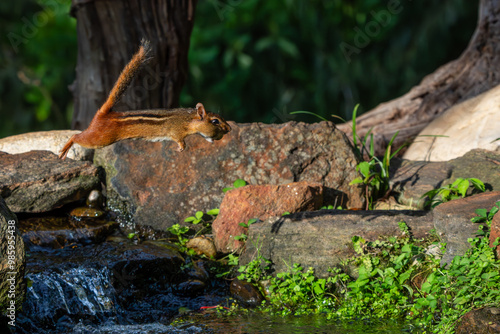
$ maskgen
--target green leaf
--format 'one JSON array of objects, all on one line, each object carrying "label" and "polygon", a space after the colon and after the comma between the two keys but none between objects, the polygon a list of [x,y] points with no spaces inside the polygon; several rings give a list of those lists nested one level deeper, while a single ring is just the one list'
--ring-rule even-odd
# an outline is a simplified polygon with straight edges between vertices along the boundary
[{"label": "green leaf", "polygon": [[485,191],[485,187],[484,183],[480,180],[476,178],[471,178],[469,179],[473,186],[477,189],[483,192]]},{"label": "green leaf", "polygon": [[365,177],[369,176],[370,174],[370,163],[365,161],[366,162],[362,162],[356,167],[358,167],[361,174]]},{"label": "green leaf", "polygon": [[459,193],[461,194],[462,198],[466,196],[467,191],[469,187],[469,181],[464,179],[458,183],[456,187],[457,187]]},{"label": "green leaf", "polygon": [[281,50],[288,54],[289,55],[293,58],[297,58],[300,53],[299,52],[296,46],[291,42],[284,38],[279,38],[277,42],[277,43]]},{"label": "green leaf", "polygon": [[313,288],[315,294],[316,293],[318,295],[323,294],[325,290],[326,279],[319,279],[316,283]]},{"label": "green leaf", "polygon": [[234,188],[238,188],[243,187],[247,185],[247,182],[242,179],[237,179],[233,184]]},{"label": "green leaf", "polygon": [[201,220],[203,217],[204,213],[201,211],[197,211],[195,214],[196,219]]},{"label": "green leaf", "polygon": [[353,142],[355,148],[358,148],[358,141],[357,143],[358,136],[356,130],[356,116],[359,105],[360,104],[356,104],[353,110],[352,123]]},{"label": "green leaf", "polygon": [[320,115],[317,114],[312,112],[306,111],[293,111],[295,112],[290,112],[290,114],[307,114],[312,115],[322,120],[323,121],[328,121],[328,120]]},{"label": "green leaf", "polygon": [[249,220],[247,224],[249,227],[252,223],[253,224],[259,220],[255,218],[253,218]]},{"label": "green leaf", "polygon": [[349,185],[360,184],[360,183],[364,183],[363,178],[359,177],[356,178],[349,183]]},{"label": "green leaf", "polygon": [[213,216],[217,216],[219,214],[220,210],[221,209],[215,208],[210,210],[206,213],[209,215]]},{"label": "green leaf", "polygon": [[238,62],[241,68],[245,69],[250,67],[252,65],[253,61],[252,57],[251,57],[248,55],[243,53],[239,53],[237,57]]},{"label": "green leaf", "polygon": [[483,208],[479,209],[477,209],[476,208],[475,213],[481,217],[482,217],[486,218],[488,213],[487,214],[487,210]]}]

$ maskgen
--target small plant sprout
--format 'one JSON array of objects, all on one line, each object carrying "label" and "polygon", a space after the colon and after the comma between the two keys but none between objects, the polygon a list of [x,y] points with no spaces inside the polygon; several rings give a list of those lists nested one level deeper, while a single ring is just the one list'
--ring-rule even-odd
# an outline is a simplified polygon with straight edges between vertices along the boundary
[{"label": "small plant sprout", "polygon": [[[356,117],[359,104],[353,109],[352,126],[352,139],[355,152],[362,158],[367,155],[369,160],[360,162],[355,169],[363,175],[354,179],[350,184],[363,184],[365,188],[366,208],[368,209],[372,206],[373,201],[386,195],[389,190],[389,169],[391,160],[406,144],[399,147],[396,151],[392,152],[392,145],[400,131],[395,133],[389,142],[381,161],[375,154],[373,134],[371,128],[362,139],[358,136],[356,128]],[[368,149],[366,148],[368,139],[369,139]]]},{"label": "small plant sprout", "polygon": [[233,182],[233,187],[229,187],[223,188],[223,191],[224,193],[230,190],[246,186],[247,184],[247,182],[242,179],[238,179]]},{"label": "small plant sprout", "polygon": [[179,224],[175,224],[168,228],[167,227],[167,231],[176,236],[177,236],[180,246],[184,247],[188,241],[188,239],[182,236],[189,231],[189,228],[186,226],[180,226]]},{"label": "small plant sprout", "polygon": [[[251,219],[246,223],[239,223],[239,225],[245,228],[249,228],[252,224],[258,221],[258,219]],[[245,240],[249,237],[244,233],[243,233],[239,235],[234,237],[235,240],[240,241],[247,241]]]},{"label": "small plant sprout", "polygon": [[[185,222],[190,222],[195,225],[200,223],[201,222],[209,223],[211,221],[219,214],[219,210],[220,209],[216,208],[215,209],[209,210],[206,214],[201,211],[197,211],[194,216],[187,217],[184,221]],[[206,216],[206,215],[212,216],[209,220]]]},{"label": "small plant sprout", "polygon": [[[365,197],[367,201],[367,208],[372,204],[374,199],[382,198],[389,190],[389,169],[391,160],[404,146],[402,146],[393,153],[391,153],[391,148],[393,143],[399,132],[396,132],[390,140],[385,152],[384,156],[381,160],[374,155],[373,134],[371,134],[369,155],[370,159],[367,161],[362,161],[357,165],[356,170],[360,172],[362,176],[356,178],[350,183],[351,185],[358,184],[363,184],[365,187]],[[364,147],[365,140],[362,141],[362,147]],[[353,138],[355,138],[357,134],[353,134]]]},{"label": "small plant sprout", "polygon": [[429,197],[429,207],[433,208],[438,205],[455,199],[462,198],[466,197],[467,192],[471,185],[475,188],[474,189],[480,192],[485,192],[485,187],[484,183],[480,180],[476,178],[457,178],[454,182],[443,187],[426,192],[421,198]]}]

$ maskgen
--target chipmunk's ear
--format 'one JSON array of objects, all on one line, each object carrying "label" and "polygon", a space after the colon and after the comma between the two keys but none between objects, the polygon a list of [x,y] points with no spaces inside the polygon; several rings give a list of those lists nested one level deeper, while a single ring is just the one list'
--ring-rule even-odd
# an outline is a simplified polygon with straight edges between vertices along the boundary
[{"label": "chipmunk's ear", "polygon": [[202,103],[197,103],[196,107],[197,113],[201,120],[203,120],[206,116],[206,111]]}]

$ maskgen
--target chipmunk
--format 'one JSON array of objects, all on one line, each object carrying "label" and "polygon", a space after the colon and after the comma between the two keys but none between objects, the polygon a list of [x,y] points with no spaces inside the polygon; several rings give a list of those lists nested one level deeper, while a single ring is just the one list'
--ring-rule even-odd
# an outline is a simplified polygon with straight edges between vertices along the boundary
[{"label": "chipmunk", "polygon": [[112,111],[112,109],[128,87],[134,77],[140,69],[150,58],[151,49],[148,41],[143,40],[139,49],[122,71],[107,100],[97,112],[87,129],[82,132],[71,137],[60,152],[59,158],[65,159],[74,142],[86,148],[100,148],[125,139],[140,138],[151,141],[172,140],[177,143],[179,153],[185,149],[185,137],[194,134],[200,134],[208,141],[219,140],[232,129],[227,122],[219,115],[206,111],[202,103],[198,103],[195,108],[162,109],[121,112]]}]

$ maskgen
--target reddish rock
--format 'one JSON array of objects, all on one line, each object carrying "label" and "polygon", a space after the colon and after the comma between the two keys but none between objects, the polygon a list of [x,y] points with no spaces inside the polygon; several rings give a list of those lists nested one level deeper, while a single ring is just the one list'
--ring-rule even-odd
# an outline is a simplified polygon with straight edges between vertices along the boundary
[{"label": "reddish rock", "polygon": [[[494,215],[494,217],[491,224],[490,235],[490,247],[493,247],[493,244],[497,238],[500,238],[500,213]],[[497,257],[500,257],[500,246],[497,246],[496,250],[497,254]]]},{"label": "reddish rock", "polygon": [[0,151],[0,194],[4,199],[10,209],[15,212],[46,212],[78,200],[85,199],[91,190],[100,188],[99,169],[89,162],[70,160],[61,160],[53,153],[46,151],[31,151],[26,153],[16,154],[8,154]]},{"label": "reddish rock", "polygon": [[292,122],[268,125],[259,123],[237,124],[231,122],[232,131],[219,141],[209,143],[199,136],[188,136],[186,150],[179,153],[172,142],[151,142],[140,140],[126,140],[95,151],[95,163],[106,169],[108,204],[122,213],[122,219],[131,218],[134,222],[161,230],[180,222],[198,210],[206,211],[220,206],[224,195],[222,189],[232,185],[235,180],[242,179],[253,185],[270,184],[283,184],[300,181],[319,182],[324,185],[325,204],[363,207],[364,201],[361,188],[348,184],[359,175],[355,169],[357,159],[346,136],[330,122],[310,124]]},{"label": "reddish rock", "polygon": [[323,200],[323,186],[318,183],[299,182],[283,185],[277,185],[247,186],[228,191],[221,204],[219,215],[211,226],[215,236],[215,244],[218,251],[225,253],[240,250],[244,243],[233,238],[247,232],[247,228],[239,225],[241,223],[246,223],[251,219],[255,218],[260,220],[264,220],[270,217],[279,216],[286,212],[293,213],[297,212],[318,210],[322,206]]}]

